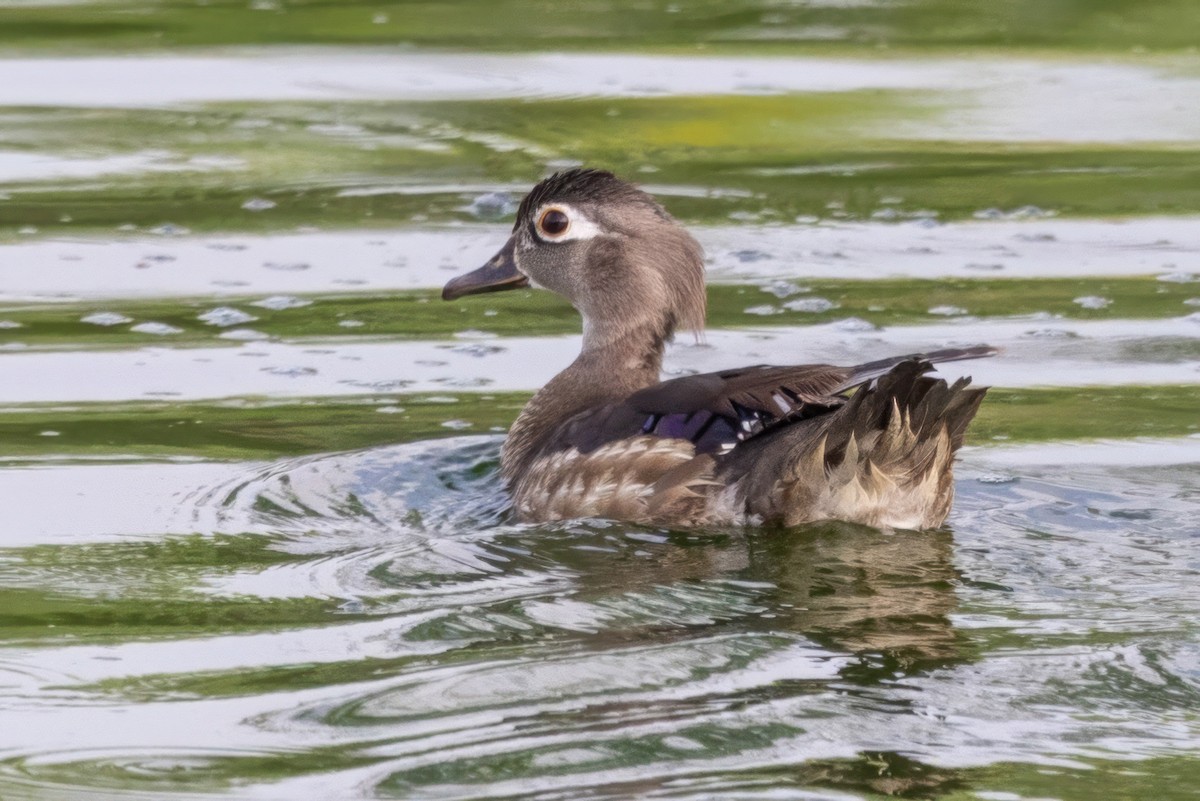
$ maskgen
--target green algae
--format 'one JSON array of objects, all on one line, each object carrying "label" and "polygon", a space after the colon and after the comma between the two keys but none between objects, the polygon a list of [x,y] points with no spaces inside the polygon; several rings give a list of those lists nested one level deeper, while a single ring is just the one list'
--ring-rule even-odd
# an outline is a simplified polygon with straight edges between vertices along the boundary
[{"label": "green algae", "polygon": [[564,7],[538,0],[461,0],[457,2],[322,2],[318,0],[272,0],[250,3],[240,0],[159,0],[141,3],[101,0],[95,2],[11,4],[0,10],[0,47],[65,52],[279,44],[396,45],[496,51],[618,49],[738,48],[763,51],[904,48],[932,51],[970,47],[1010,50],[1037,48],[1084,51],[1181,50],[1194,47],[1200,20],[1195,4],[1184,0],[1061,0],[1051,3],[1028,0],[1000,0],[982,5],[948,0],[912,0],[908,2],[782,3],[765,0],[694,0],[685,6],[667,0],[627,3],[596,1]]},{"label": "green algae", "polygon": [[[236,344],[220,337],[231,328],[210,325],[199,318],[216,307],[231,307],[258,318],[240,325],[269,337],[292,341],[353,342],[366,338],[449,339],[467,329],[502,336],[538,336],[575,334],[581,329],[578,314],[564,301],[548,292],[520,291],[443,303],[434,289],[386,293],[300,296],[311,305],[281,310],[258,308],[253,297],[97,301],[48,305],[16,305],[0,307],[0,318],[20,327],[0,329],[0,346],[40,349],[130,348],[163,343],[175,346],[215,346]],[[1158,281],[1153,276],[1037,279],[863,280],[800,279],[787,283],[782,291],[795,293],[782,299],[754,284],[714,284],[709,286],[709,328],[736,328],[827,323],[853,317],[880,326],[928,324],[966,315],[980,319],[1028,319],[1032,328],[1040,320],[1055,318],[1077,320],[1166,319],[1192,314],[1197,291],[1192,284]],[[179,328],[179,333],[167,336],[134,331],[130,327],[150,320]],[[120,325],[98,325],[82,321],[91,314],[108,312],[130,318]],[[809,312],[788,304],[827,300]],[[1098,298],[1108,303],[1093,309],[1085,298]]]},{"label": "green algae", "polygon": [[[140,456],[155,459],[186,456],[208,459],[267,459],[395,444],[430,438],[503,432],[529,397],[529,393],[455,393],[448,404],[445,396],[395,394],[321,400],[210,402],[136,402],[117,404],[33,405],[0,409],[0,459]],[[1059,441],[1134,437],[1166,437],[1190,435],[1200,430],[1195,410],[1196,386],[1145,386],[1012,389],[992,388],[967,438],[970,444]],[[50,428],[57,436],[42,436]]]}]

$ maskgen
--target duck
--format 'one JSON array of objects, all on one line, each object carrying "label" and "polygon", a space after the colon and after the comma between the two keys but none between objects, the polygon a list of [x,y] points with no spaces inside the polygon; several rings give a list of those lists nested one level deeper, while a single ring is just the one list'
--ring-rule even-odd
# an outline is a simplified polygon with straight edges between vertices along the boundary
[{"label": "duck", "polygon": [[519,205],[510,238],[484,266],[448,281],[443,299],[529,287],[549,289],[569,301],[582,317],[582,348],[577,358],[532,396],[512,425],[501,449],[500,472],[511,496],[511,513],[519,523],[537,523],[592,518],[675,528],[726,526],[795,526],[836,519],[884,529],[936,529],[945,523],[954,497],[953,462],[987,390],[962,377],[951,384],[930,374],[937,364],[992,355],[997,351],[984,345],[897,356],[851,366],[825,364],[757,365],[662,380],[663,352],[678,330],[702,333],[706,315],[705,261],[699,242],[649,193],[603,169],[578,168],[555,173],[536,184]]}]

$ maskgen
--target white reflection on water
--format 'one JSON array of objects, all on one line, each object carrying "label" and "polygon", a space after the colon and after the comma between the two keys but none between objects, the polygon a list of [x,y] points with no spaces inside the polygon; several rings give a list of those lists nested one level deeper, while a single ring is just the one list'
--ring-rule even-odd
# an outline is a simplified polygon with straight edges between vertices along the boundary
[{"label": "white reflection on water", "polygon": [[[509,227],[473,225],[444,230],[369,231],[207,237],[40,240],[0,245],[0,262],[6,270],[0,300],[56,302],[73,299],[269,295],[434,288],[487,260],[507,237]],[[762,228],[751,226],[694,228],[709,257],[709,280],[730,282],[819,279],[1058,278],[1200,273],[1200,219],[1184,217],[1123,220],[1079,220],[959,222],[931,227],[912,224],[827,224]],[[269,265],[305,265],[305,269],[271,269]]]},{"label": "white reflection on water", "polygon": [[[297,397],[361,395],[372,388],[424,392],[536,390],[575,358],[581,345],[578,337],[504,338],[502,350],[470,348],[446,342],[254,342],[238,347],[181,349],[149,348],[120,351],[17,352],[4,355],[6,382],[0,386],[0,404],[163,399],[181,400],[254,396]],[[943,365],[945,376],[971,375],[978,384],[1007,387],[1190,384],[1200,381],[1200,364],[1185,352],[1150,363],[1122,355],[1122,351],[1169,341],[1191,343],[1200,340],[1200,323],[1184,317],[1164,320],[963,320],[930,325],[861,330],[836,323],[799,327],[708,331],[703,346],[679,344],[668,351],[665,368],[669,376],[684,371],[702,372],[758,363],[782,364],[815,362],[852,364],[950,346],[986,343],[1003,350],[999,357]]]},{"label": "white reflection on water", "polygon": [[270,100],[457,100],[538,97],[647,97],[669,95],[773,94],[792,92],[844,92],[868,89],[935,93],[923,118],[902,125],[886,122],[887,135],[941,141],[1161,142],[1200,140],[1200,118],[1193,112],[1200,97],[1200,81],[1166,58],[1159,66],[1006,58],[1000,59],[752,57],[579,54],[501,55],[408,53],[384,54],[322,48],[242,57],[229,55],[0,59],[0,106],[150,107],[203,102]]}]

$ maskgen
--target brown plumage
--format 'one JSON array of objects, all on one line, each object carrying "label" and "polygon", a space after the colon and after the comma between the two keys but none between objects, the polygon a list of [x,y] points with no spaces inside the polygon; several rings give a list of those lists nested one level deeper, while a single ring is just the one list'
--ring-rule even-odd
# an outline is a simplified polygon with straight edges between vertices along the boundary
[{"label": "brown plumage", "polygon": [[541,181],[522,202],[510,240],[485,267],[448,283],[443,294],[446,299],[536,283],[568,298],[585,318],[582,354],[533,397],[514,424],[502,452],[502,472],[511,489],[515,517],[531,522],[593,516],[666,525],[785,524],[836,518],[881,527],[932,528],[944,522],[953,499],[952,460],[986,391],[962,379],[951,385],[927,375],[936,363],[992,355],[989,347],[944,350],[843,367],[829,365],[755,366],[659,382],[663,349],[678,327],[700,329],[705,307],[702,254],[697,242],[650,196],[604,171],[572,170]]}]

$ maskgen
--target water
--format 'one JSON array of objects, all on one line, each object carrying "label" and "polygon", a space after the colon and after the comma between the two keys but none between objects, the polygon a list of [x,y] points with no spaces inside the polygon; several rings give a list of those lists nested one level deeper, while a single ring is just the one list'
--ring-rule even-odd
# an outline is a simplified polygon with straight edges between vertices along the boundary
[{"label": "water", "polygon": [[[596,3],[570,12],[523,0],[494,4],[156,3],[0,2],[0,798],[825,799],[902,797],[960,799],[1195,798],[1200,781],[1200,199],[1196,7],[1181,1],[1091,3],[809,2]],[[575,312],[541,292],[440,302],[437,287],[487,258],[505,238],[514,199],[547,171],[583,161],[639,179],[697,234],[709,257],[711,327],[704,342],[678,341],[665,364],[671,375],[758,362],[857,361],[984,340],[1004,350],[995,360],[947,366],[993,387],[961,456],[955,508],[944,530],[916,534],[827,523],[789,531],[673,531],[593,521],[534,527],[509,523],[496,467],[504,430],[532,391],[571,359],[579,344]]]}]

